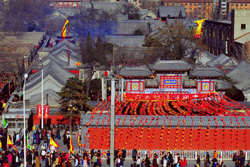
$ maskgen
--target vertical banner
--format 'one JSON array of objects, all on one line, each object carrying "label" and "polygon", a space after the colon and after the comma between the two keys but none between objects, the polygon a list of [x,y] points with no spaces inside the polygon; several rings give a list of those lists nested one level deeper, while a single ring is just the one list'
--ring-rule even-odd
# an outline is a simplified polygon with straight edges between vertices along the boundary
[{"label": "vertical banner", "polygon": [[49,115],[49,105],[44,105],[44,118],[47,119]]},{"label": "vertical banner", "polygon": [[42,107],[39,103],[37,106],[37,118],[41,118],[42,116]]}]

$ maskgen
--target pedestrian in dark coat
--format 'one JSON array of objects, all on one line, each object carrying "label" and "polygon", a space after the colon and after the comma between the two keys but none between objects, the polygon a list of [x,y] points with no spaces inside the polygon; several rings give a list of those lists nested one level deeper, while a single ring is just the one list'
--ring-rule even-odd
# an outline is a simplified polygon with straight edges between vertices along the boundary
[{"label": "pedestrian in dark coat", "polygon": [[146,153],[146,156],[145,161],[146,167],[150,167],[151,164],[150,159]]},{"label": "pedestrian in dark coat", "polygon": [[134,148],[132,151],[132,157],[134,162],[136,162],[137,150]]},{"label": "pedestrian in dark coat", "polygon": [[37,129],[35,136],[36,138],[36,144],[40,144],[39,133]]}]

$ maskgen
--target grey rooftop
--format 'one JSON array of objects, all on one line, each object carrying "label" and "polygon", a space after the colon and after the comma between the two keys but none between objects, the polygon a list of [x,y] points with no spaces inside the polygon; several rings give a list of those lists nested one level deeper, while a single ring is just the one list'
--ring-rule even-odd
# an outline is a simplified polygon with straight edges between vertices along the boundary
[{"label": "grey rooftop", "polygon": [[234,84],[238,89],[242,90],[248,87],[249,87],[250,83],[250,64],[246,63],[248,62],[242,61],[237,65],[239,66],[237,66],[226,74],[226,76],[230,78],[234,82],[236,83]]},{"label": "grey rooftop", "polygon": [[203,66],[199,66],[195,68],[191,71],[190,75],[193,77],[217,77],[215,78],[220,77],[224,75],[224,72],[218,68],[216,67],[209,67]]},{"label": "grey rooftop", "polygon": [[153,72],[147,67],[126,67],[122,69],[121,70],[119,74],[120,76],[127,77],[145,77],[152,76],[153,74]]},{"label": "grey rooftop", "polygon": [[159,60],[161,61],[157,61],[153,66],[152,69],[156,71],[188,71],[192,69],[192,68],[186,61],[182,60]]},{"label": "grey rooftop", "polygon": [[[175,128],[176,126],[189,128],[194,127],[192,128],[197,128],[200,126],[203,128],[207,128],[207,125],[214,129],[218,124],[218,128],[231,128],[233,123],[235,129],[239,124],[239,128],[245,129],[246,128],[250,128],[250,117],[244,117],[240,116],[236,117],[232,116],[216,116],[212,117],[208,116],[162,116],[153,115],[155,116],[143,115],[115,115],[115,126],[122,127],[126,126],[132,126],[130,125],[134,123],[134,127],[143,127],[148,127],[148,124],[152,121],[151,125],[149,126],[153,127],[162,128],[162,126],[167,127],[171,127]],[[104,126],[111,124],[107,121],[109,117],[109,115],[107,114],[103,114],[101,115],[97,114],[93,114],[94,118],[93,117],[91,118],[92,114],[88,114],[86,115],[81,115],[81,125],[85,126],[88,122],[89,123],[89,127],[102,127],[102,122]],[[124,126],[123,125],[123,120],[125,120],[124,125]],[[185,121],[185,126],[184,123],[184,119]],[[222,126],[225,124],[225,127]],[[145,125],[143,126],[143,122]],[[164,122],[165,119],[165,124]]]}]

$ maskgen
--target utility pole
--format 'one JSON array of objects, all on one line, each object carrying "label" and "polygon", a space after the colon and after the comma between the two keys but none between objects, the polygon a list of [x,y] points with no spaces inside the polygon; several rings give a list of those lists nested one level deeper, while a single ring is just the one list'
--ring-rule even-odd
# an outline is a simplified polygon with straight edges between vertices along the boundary
[{"label": "utility pole", "polygon": [[111,111],[110,115],[111,113],[111,119],[110,117],[111,122],[110,127],[110,167],[114,167],[114,118],[115,114],[114,116],[115,106],[115,80],[116,79],[112,78],[111,83]]},{"label": "utility pole", "polygon": [[24,78],[23,93],[23,118],[24,128],[23,126],[24,130],[23,128],[24,133],[23,131],[24,145],[24,149],[23,147],[24,151],[24,166],[26,167],[26,141],[25,143],[26,135],[26,127],[25,112],[25,89],[26,79],[28,78],[28,74],[24,74]]}]

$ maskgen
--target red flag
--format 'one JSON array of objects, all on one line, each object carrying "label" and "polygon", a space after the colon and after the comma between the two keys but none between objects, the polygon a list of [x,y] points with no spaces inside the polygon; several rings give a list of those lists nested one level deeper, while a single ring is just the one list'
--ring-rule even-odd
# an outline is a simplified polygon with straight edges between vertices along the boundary
[{"label": "red flag", "polygon": [[70,151],[73,155],[74,152],[74,149],[71,136],[70,137]]},{"label": "red flag", "polygon": [[77,135],[77,139],[79,147],[82,147],[80,146],[84,147],[84,145],[80,142],[79,133],[78,131]]},{"label": "red flag", "polygon": [[51,146],[55,146],[53,147],[58,148],[59,146],[59,144],[55,141],[54,141],[52,137],[50,137],[50,141],[49,145]]},{"label": "red flag", "polygon": [[63,40],[66,36],[67,29],[69,22],[69,20],[67,19],[64,24],[64,25],[62,29],[61,36],[62,34],[62,38]]},{"label": "red flag", "polygon": [[17,150],[15,146],[10,139],[9,134],[7,134],[7,144],[8,146],[12,146],[15,151],[17,152]]}]

